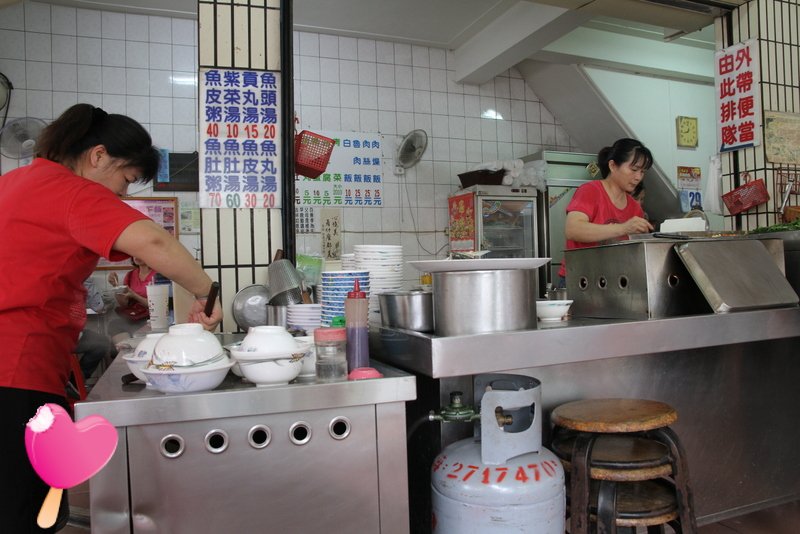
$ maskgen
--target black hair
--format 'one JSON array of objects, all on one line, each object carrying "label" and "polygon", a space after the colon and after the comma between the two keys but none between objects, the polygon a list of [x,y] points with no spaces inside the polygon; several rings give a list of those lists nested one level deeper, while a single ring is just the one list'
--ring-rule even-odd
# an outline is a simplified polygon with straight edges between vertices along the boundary
[{"label": "black hair", "polygon": [[157,174],[161,156],[152,143],[152,138],[142,125],[128,116],[117,114],[109,114],[100,108],[83,103],[71,106],[43,130],[37,142],[36,156],[66,165],[75,163],[84,152],[97,145],[103,145],[110,156],[125,161],[124,166],[135,168],[142,172],[137,181],[144,183],[151,181]]},{"label": "black hair", "polygon": [[643,145],[640,141],[628,138],[623,138],[616,141],[612,146],[601,149],[598,155],[598,164],[603,178],[605,178],[610,174],[609,162],[613,160],[617,165],[621,165],[629,161],[640,164],[646,170],[652,166],[653,162],[653,158],[650,150]]},{"label": "black hair", "polygon": [[631,194],[634,198],[638,200],[639,195],[645,190],[644,182],[642,179],[636,186]]}]

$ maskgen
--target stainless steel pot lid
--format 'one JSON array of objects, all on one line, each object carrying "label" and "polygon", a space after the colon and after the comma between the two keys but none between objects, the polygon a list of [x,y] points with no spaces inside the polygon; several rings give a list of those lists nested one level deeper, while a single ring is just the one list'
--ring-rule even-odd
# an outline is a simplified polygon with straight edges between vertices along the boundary
[{"label": "stainless steel pot lid", "polygon": [[262,326],[267,324],[267,305],[270,299],[269,288],[265,285],[256,284],[245,287],[238,292],[233,299],[232,308],[233,317],[240,329],[246,330],[254,326]]}]

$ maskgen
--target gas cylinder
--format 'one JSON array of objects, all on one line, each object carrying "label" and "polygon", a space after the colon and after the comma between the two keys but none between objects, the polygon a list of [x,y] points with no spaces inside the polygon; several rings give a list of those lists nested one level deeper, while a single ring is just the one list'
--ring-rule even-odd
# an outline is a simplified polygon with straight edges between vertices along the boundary
[{"label": "gas cylinder", "polygon": [[565,477],[560,461],[553,453],[542,446],[541,423],[541,383],[535,378],[516,375],[491,375],[492,379],[482,382],[476,376],[475,391],[479,392],[479,384],[484,387],[480,401],[480,423],[473,437],[449,445],[437,457],[432,466],[432,531],[437,534],[477,534],[523,532],[527,534],[563,534],[565,530]]}]

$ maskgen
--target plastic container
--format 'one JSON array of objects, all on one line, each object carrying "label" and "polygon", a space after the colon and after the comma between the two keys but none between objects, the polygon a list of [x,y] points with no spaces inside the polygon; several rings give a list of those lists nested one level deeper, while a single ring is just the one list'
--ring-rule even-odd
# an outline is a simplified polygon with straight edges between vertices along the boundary
[{"label": "plastic container", "polygon": [[323,327],[314,330],[314,339],[316,350],[316,361],[315,365],[316,371],[317,381],[322,382],[327,382],[343,380],[347,380],[346,338],[347,336],[345,328],[329,328]]},{"label": "plastic container", "polygon": [[352,370],[363,367],[369,367],[368,334],[368,300],[365,292],[361,291],[359,281],[355,280],[353,291],[348,293],[345,301],[346,339],[347,343],[346,350],[348,370]]}]

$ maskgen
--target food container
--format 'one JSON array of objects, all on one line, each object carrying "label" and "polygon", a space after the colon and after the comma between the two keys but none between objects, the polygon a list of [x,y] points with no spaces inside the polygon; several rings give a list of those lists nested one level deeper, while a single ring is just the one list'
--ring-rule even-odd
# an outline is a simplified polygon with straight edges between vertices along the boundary
[{"label": "food container", "polygon": [[423,332],[429,332],[434,330],[433,317],[433,292],[418,290],[410,291],[394,291],[378,294],[382,322],[384,326],[401,328]]},{"label": "food container", "polygon": [[536,300],[537,285],[535,269],[503,269],[505,270],[445,271],[433,273],[433,299],[434,331],[436,335],[449,336],[494,332],[537,329]]}]

